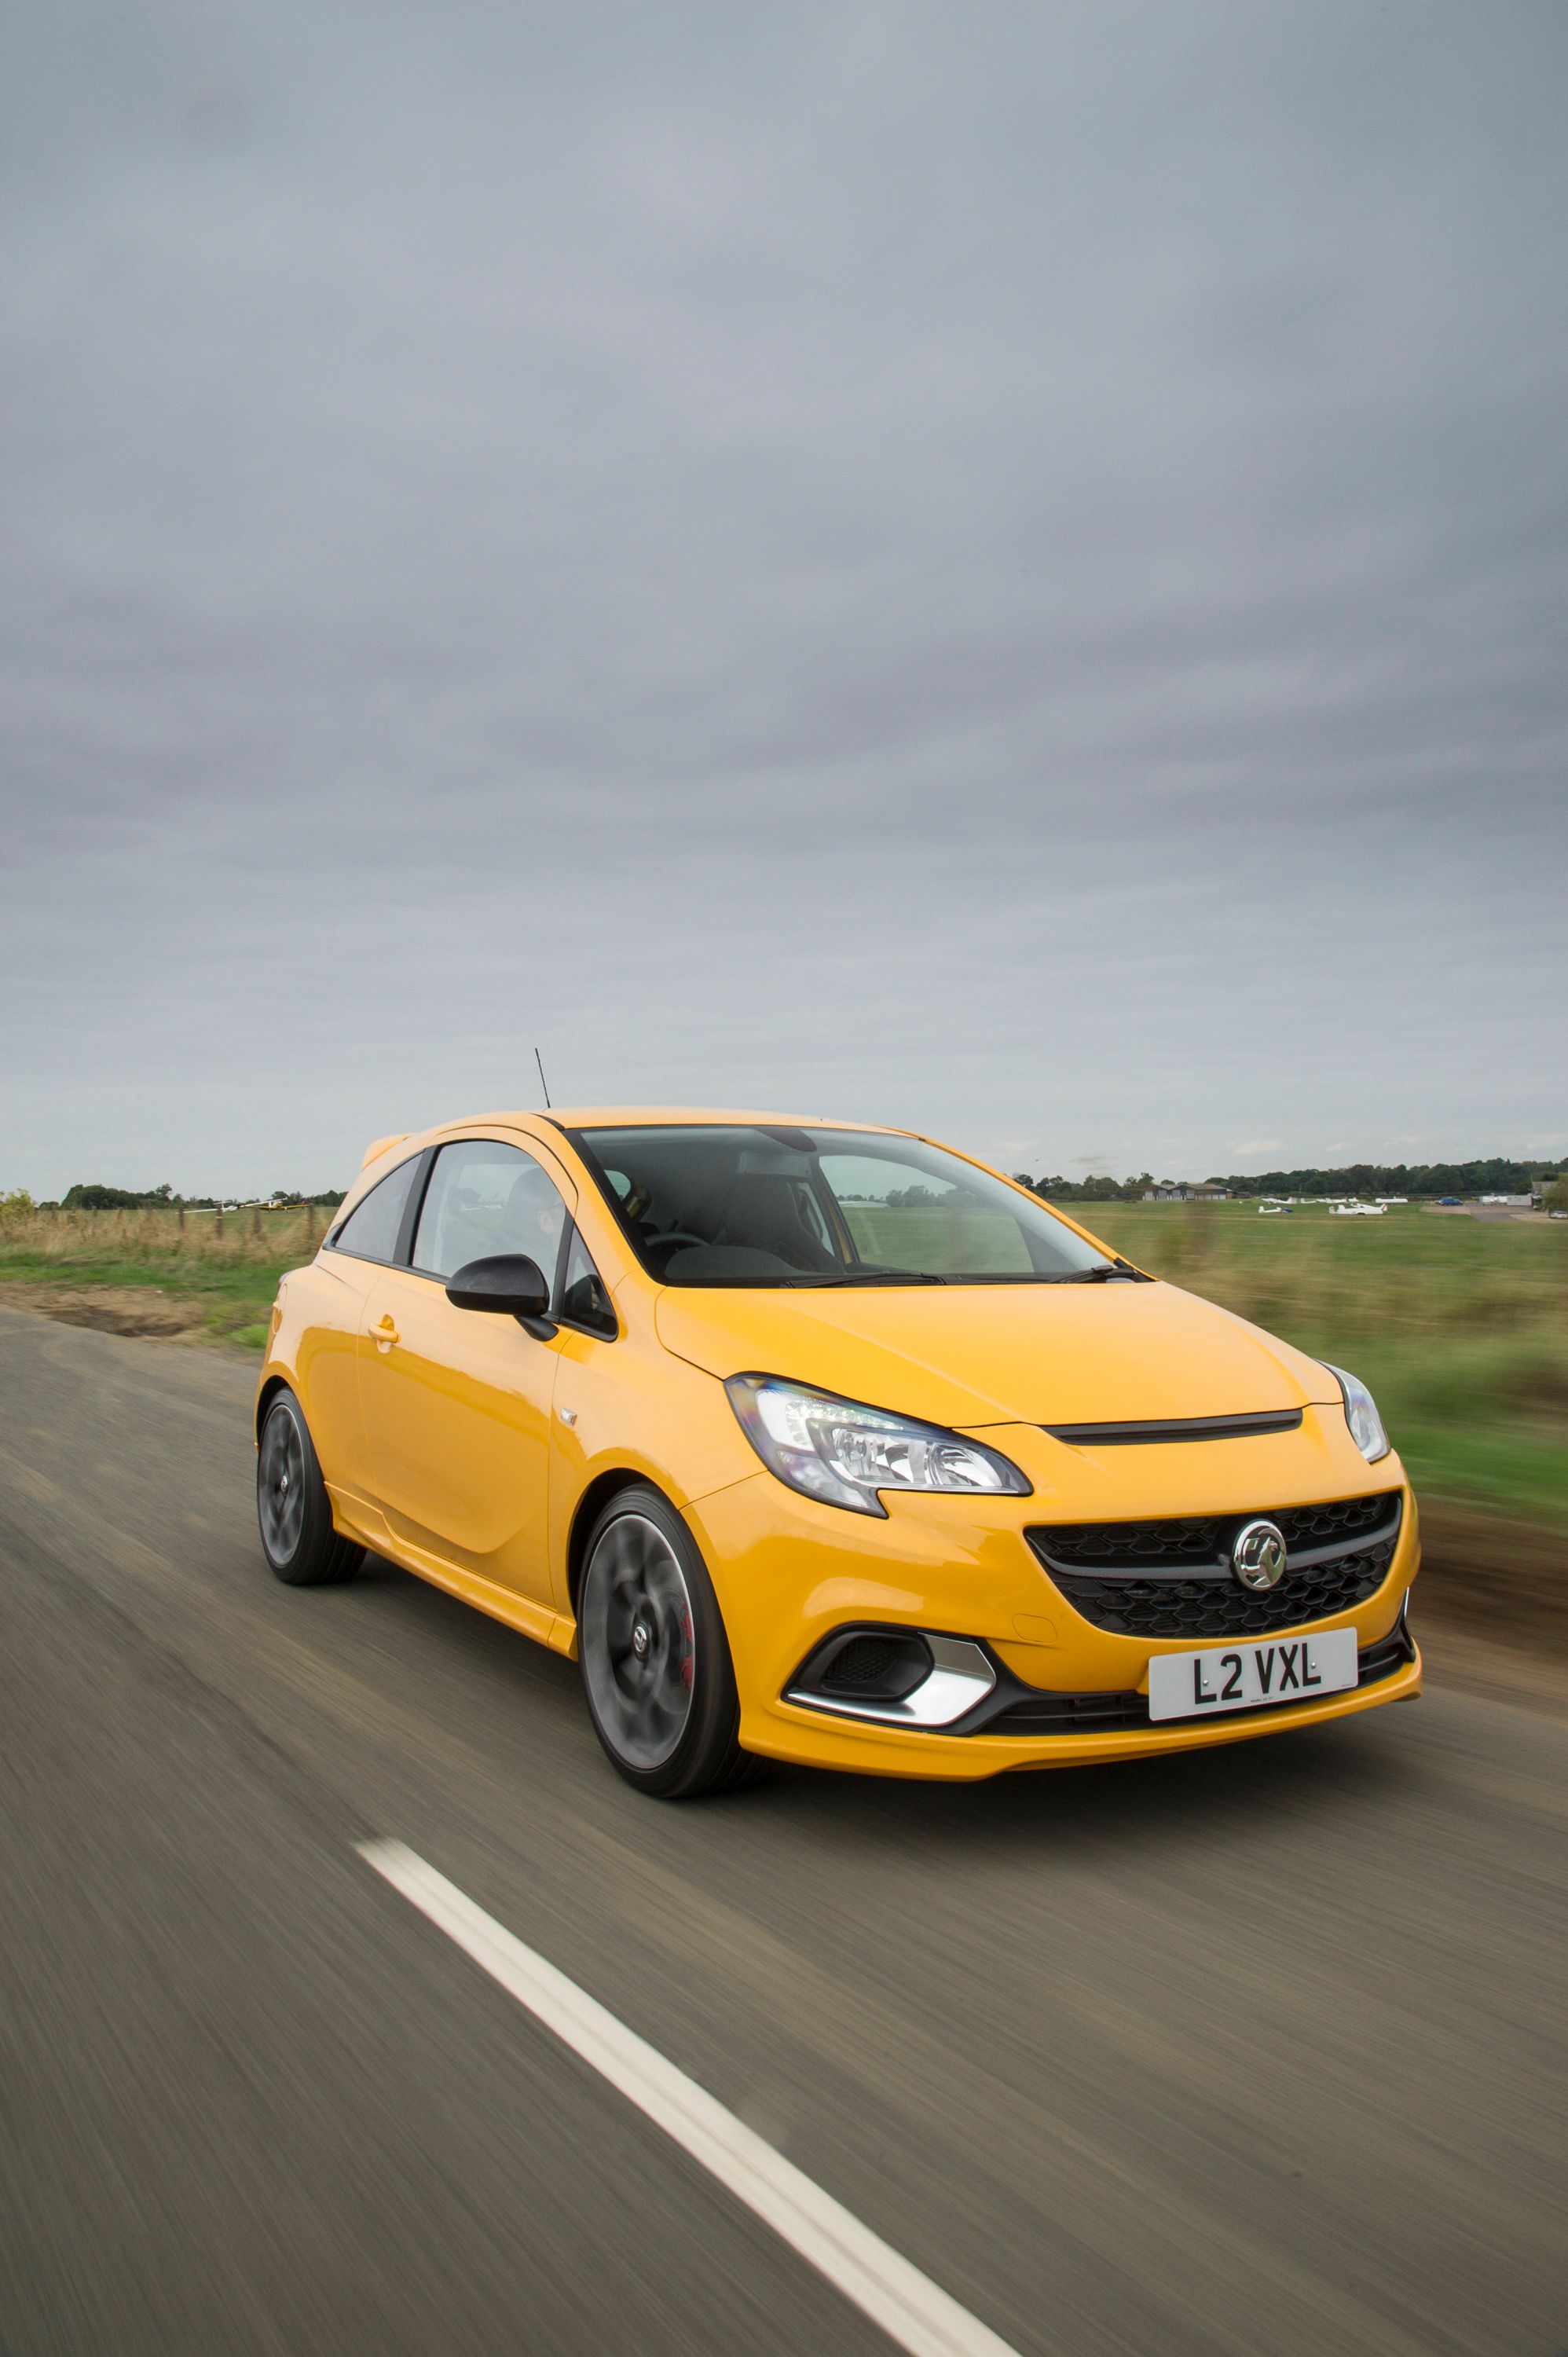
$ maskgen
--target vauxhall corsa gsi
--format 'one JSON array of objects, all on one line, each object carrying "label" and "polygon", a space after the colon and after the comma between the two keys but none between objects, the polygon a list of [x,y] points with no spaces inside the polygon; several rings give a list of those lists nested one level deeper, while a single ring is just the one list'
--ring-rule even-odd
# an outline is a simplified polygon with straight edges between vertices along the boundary
[{"label": "vauxhall corsa gsi", "polygon": [[1318,1723],[1417,1694],[1422,1666],[1406,1619],[1419,1554],[1414,1501],[1364,1385],[1171,1284],[1151,1278],[1018,1185],[961,1155],[906,1132],[749,1114],[601,1110],[486,1116],[377,1144],[314,1263],[281,1281],[257,1399],[258,1501],[264,1552],[279,1578],[301,1587],[347,1577],[367,1546],[578,1662],[591,1720],[614,1766],[646,1793],[687,1798],[734,1784],[758,1757],[887,1774],[968,1780],[1019,1769],[1150,1756]]}]

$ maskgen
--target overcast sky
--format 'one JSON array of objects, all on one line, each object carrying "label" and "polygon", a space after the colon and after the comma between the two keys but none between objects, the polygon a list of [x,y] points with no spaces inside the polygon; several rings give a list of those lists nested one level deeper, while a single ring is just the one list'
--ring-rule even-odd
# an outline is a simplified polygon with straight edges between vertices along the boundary
[{"label": "overcast sky", "polygon": [[918,1125],[1018,1168],[1202,1174],[1287,1162],[1567,1151],[1568,11],[1560,3],[1019,5],[650,5],[10,0],[0,67],[4,386],[0,1182],[50,1195],[77,1178],[231,1190],[348,1182],[370,1135],[537,1097],[536,1041],[556,1101],[735,1103]]}]

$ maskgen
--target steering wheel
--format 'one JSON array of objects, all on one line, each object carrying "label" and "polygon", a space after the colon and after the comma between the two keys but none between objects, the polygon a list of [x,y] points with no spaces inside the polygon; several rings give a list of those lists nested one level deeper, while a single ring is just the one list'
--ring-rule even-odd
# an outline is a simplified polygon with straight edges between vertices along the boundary
[{"label": "steering wheel", "polygon": [[676,1230],[664,1232],[649,1240],[652,1249],[660,1250],[684,1245],[703,1249],[708,1248],[710,1240],[697,1235],[691,1232]]}]

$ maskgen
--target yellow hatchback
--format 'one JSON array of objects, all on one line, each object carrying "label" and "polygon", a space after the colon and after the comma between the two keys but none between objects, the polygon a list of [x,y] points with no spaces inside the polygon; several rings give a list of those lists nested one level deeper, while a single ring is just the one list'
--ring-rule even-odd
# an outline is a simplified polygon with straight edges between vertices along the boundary
[{"label": "yellow hatchback", "polygon": [[1422,1668],[1406,1614],[1419,1555],[1414,1501],[1364,1385],[1131,1264],[1014,1182],[954,1151],[903,1131],[737,1113],[601,1110],[491,1115],[378,1143],[314,1263],[281,1282],[256,1405],[259,1521],[273,1571],[299,1587],[345,1577],[367,1546],[579,1662],[589,1715],[616,1769],[645,1793],[688,1798],[733,1785],[758,1757],[895,1775],[972,1779],[1010,1770],[1142,1757],[1312,1724],[1417,1694]]}]

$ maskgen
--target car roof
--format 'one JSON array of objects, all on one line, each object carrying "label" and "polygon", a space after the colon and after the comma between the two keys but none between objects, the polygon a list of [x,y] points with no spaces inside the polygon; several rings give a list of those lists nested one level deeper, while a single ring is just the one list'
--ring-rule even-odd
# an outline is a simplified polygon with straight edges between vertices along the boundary
[{"label": "car roof", "polygon": [[373,1140],[362,1155],[361,1174],[378,1168],[400,1146],[406,1154],[424,1150],[455,1135],[491,1126],[532,1129],[536,1135],[542,1126],[563,1132],[605,1128],[717,1125],[831,1128],[859,1134],[918,1136],[918,1133],[892,1129],[884,1125],[847,1122],[818,1116],[727,1109],[635,1106],[491,1109],[473,1114],[451,1117],[419,1132],[395,1133]]},{"label": "car roof", "polygon": [[722,1125],[829,1128],[857,1132],[876,1132],[892,1135],[913,1135],[882,1124],[772,1111],[633,1105],[534,1108],[506,1113],[490,1112],[441,1124],[441,1128],[469,1127],[479,1122],[545,1121],[566,1130],[604,1127]]}]

